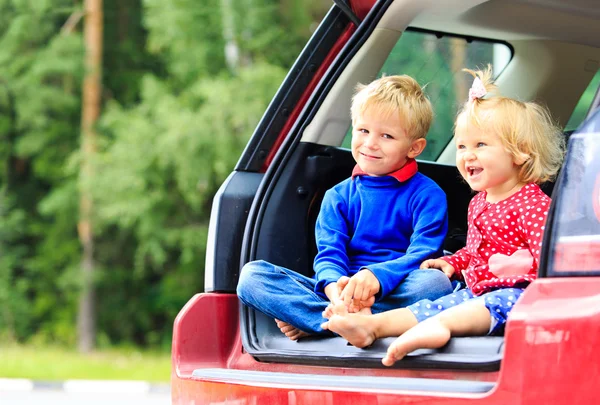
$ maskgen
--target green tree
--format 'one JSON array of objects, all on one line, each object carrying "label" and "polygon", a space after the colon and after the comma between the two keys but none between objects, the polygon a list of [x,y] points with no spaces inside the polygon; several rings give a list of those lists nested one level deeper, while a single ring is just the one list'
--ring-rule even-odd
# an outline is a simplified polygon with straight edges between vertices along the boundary
[{"label": "green tree", "polygon": [[79,96],[77,89],[81,77],[82,51],[81,38],[77,35],[61,35],[61,29],[74,9],[72,0],[31,2],[15,0],[0,0],[0,89],[4,102],[1,130],[3,171],[0,219],[2,223],[1,250],[5,253],[2,258],[1,300],[7,301],[0,319],[0,327],[19,339],[44,331],[50,323],[53,334],[68,335],[65,320],[71,320],[75,295],[64,289],[65,276],[78,253],[73,241],[76,218],[70,215],[69,199],[65,200],[56,216],[46,218],[41,209],[54,187],[69,187],[69,176],[65,169],[69,155],[77,147]]},{"label": "green tree", "polygon": [[[82,86],[84,77],[83,0],[0,0],[0,267],[0,330],[9,338],[23,341],[30,339],[76,344],[77,338],[76,322],[82,283],[81,271],[82,249],[78,239],[79,191],[86,186],[93,209],[88,216],[93,225],[95,273],[91,280],[96,289],[97,335],[101,344],[131,343],[169,346],[173,317],[191,295],[202,290],[205,242],[211,202],[215,191],[232,169],[260,117],[311,31],[330,4],[328,0],[203,0],[104,0],[104,24],[101,100],[103,112],[98,125],[90,127],[97,132],[97,155],[81,155]],[[237,66],[227,65],[226,51],[228,40],[237,47]],[[84,164],[95,174],[91,179],[78,178]],[[228,32],[224,27],[227,20],[234,22]]]}]

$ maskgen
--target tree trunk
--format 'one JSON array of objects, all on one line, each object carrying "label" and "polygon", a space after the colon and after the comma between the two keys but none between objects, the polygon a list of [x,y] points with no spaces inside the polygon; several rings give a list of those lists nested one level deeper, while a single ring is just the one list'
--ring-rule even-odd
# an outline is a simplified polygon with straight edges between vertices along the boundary
[{"label": "tree trunk", "polygon": [[454,88],[457,106],[460,106],[467,101],[468,93],[468,86],[467,81],[468,75],[462,73],[462,68],[466,68],[466,50],[467,44],[465,40],[461,38],[450,38],[451,50],[451,72],[458,72],[459,74],[455,76],[454,83]]},{"label": "tree trunk", "polygon": [[81,352],[89,352],[94,349],[96,329],[94,275],[95,266],[94,257],[93,222],[93,202],[89,184],[94,174],[92,161],[96,150],[96,140],[95,125],[100,114],[101,96],[102,37],[103,27],[102,0],[84,0],[85,15],[84,20],[85,60],[86,71],[83,84],[82,101],[81,146],[80,191],[80,209],[78,227],[78,232],[83,251],[81,264],[82,276],[82,289],[80,297],[77,327],[78,331],[78,347]]},{"label": "tree trunk", "polygon": [[232,0],[220,0],[221,4],[222,25],[223,31],[223,36],[225,40],[225,49],[224,47],[225,60],[228,67],[233,73],[237,72],[239,66],[240,52],[239,47],[236,41],[235,36],[234,9],[233,9]]}]

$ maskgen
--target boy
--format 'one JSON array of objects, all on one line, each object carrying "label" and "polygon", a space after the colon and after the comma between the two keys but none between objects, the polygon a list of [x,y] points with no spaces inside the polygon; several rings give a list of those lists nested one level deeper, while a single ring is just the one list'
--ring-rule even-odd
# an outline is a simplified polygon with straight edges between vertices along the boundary
[{"label": "boy", "polygon": [[351,110],[353,127],[352,154],[357,163],[350,178],[340,183],[325,193],[315,230],[318,252],[314,260],[315,279],[309,278],[287,269],[264,261],[250,262],[243,267],[237,289],[238,296],[243,303],[273,317],[281,331],[292,340],[308,335],[332,333],[321,328],[324,313],[332,311],[330,305],[342,305],[352,312],[371,313],[404,307],[424,298],[435,299],[452,291],[450,282],[444,273],[418,270],[420,263],[427,259],[439,256],[447,228],[447,206],[445,194],[432,180],[417,172],[416,158],[426,146],[425,137],[433,117],[431,104],[416,81],[406,75],[383,77],[366,86],[359,86],[352,102]]}]

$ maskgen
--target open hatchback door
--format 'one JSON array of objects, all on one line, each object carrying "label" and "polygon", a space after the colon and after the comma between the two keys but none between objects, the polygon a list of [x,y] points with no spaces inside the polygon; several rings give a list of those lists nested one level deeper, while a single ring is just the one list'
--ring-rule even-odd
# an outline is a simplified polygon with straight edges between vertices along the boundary
[{"label": "open hatchback door", "polygon": [[[337,0],[298,58],[265,113],[236,166],[215,197],[211,214],[205,272],[205,291],[192,297],[175,319],[172,349],[172,404],[423,404],[551,404],[596,403],[600,350],[594,339],[600,335],[600,179],[600,115],[590,113],[599,103],[600,7],[587,0]],[[452,252],[464,246],[468,204],[473,194],[454,167],[456,148],[452,139],[454,118],[461,102],[466,99],[470,82],[461,69],[485,66],[489,63],[505,96],[544,102],[565,129],[567,137],[585,116],[590,117],[580,133],[570,136],[568,156],[557,183],[542,187],[554,199],[544,240],[539,279],[532,283],[514,308],[503,337],[454,338],[440,350],[417,350],[388,369],[380,361],[392,339],[382,339],[366,349],[355,348],[339,337],[309,338],[294,342],[285,337],[270,318],[240,304],[235,292],[241,266],[252,260],[264,259],[311,277],[315,253],[314,225],[324,191],[350,176],[354,162],[349,149],[350,101],[357,83],[367,83],[382,75],[409,74],[424,86],[433,104],[436,118],[427,138],[429,144],[419,160],[419,170],[437,183],[447,194],[450,230],[444,248]]]}]

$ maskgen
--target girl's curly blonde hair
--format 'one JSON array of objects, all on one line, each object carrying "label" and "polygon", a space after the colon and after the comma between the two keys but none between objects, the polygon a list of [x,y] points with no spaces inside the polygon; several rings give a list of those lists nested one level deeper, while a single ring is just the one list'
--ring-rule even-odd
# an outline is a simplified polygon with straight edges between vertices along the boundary
[{"label": "girl's curly blonde hair", "polygon": [[497,134],[508,152],[513,156],[514,160],[520,167],[519,180],[526,183],[541,183],[554,179],[562,164],[565,147],[564,136],[560,128],[556,125],[549,112],[546,108],[534,102],[523,102],[498,95],[498,87],[493,83],[491,66],[489,64],[485,70],[476,70],[462,69],[470,74],[483,85],[484,90],[481,95],[476,91],[463,106],[457,117],[455,125],[455,134],[465,131],[468,125],[475,125],[483,131]]}]

